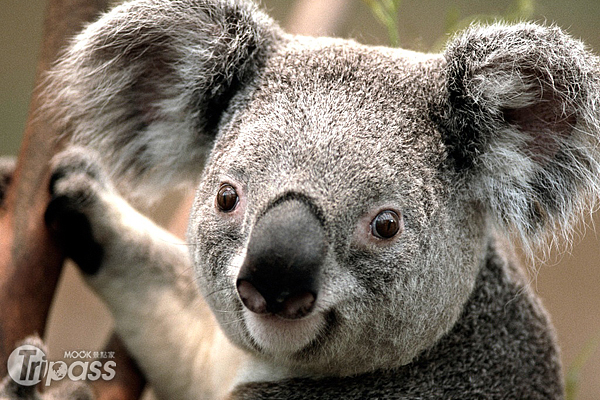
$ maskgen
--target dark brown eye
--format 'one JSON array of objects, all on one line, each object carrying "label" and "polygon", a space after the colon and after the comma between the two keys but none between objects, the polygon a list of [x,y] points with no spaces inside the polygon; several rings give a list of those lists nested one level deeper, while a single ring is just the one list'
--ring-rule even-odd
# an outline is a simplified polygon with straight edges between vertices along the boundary
[{"label": "dark brown eye", "polygon": [[217,195],[216,201],[218,206],[221,211],[225,212],[229,212],[233,210],[236,206],[238,202],[238,195],[234,187],[228,184],[223,184],[220,188]]},{"label": "dark brown eye", "polygon": [[371,223],[371,231],[373,235],[379,238],[384,239],[389,239],[393,237],[400,231],[401,227],[401,220],[398,214],[391,210],[384,210],[379,213],[374,219]]}]

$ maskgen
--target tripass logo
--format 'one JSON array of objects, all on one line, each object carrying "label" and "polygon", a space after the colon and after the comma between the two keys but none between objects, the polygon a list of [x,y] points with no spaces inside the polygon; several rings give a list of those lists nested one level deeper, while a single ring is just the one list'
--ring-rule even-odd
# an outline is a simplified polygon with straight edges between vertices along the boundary
[{"label": "tripass logo", "polygon": [[114,378],[116,363],[113,361],[100,362],[102,361],[76,361],[68,365],[62,361],[47,361],[45,352],[41,349],[33,345],[23,345],[16,348],[9,357],[7,364],[9,376],[17,383],[24,386],[32,386],[41,382],[45,379],[45,385],[49,386],[52,381],[59,381],[66,377],[73,381],[84,380],[94,381],[101,379],[108,381]]}]

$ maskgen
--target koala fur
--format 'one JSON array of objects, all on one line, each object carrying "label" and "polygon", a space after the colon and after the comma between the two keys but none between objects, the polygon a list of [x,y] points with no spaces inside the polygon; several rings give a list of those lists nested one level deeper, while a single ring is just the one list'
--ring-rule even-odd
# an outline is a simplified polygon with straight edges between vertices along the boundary
[{"label": "koala fur", "polygon": [[[599,191],[599,59],[558,28],[532,24],[473,26],[452,39],[443,54],[423,54],[405,50],[366,46],[347,40],[287,35],[251,2],[232,0],[135,0],[114,8],[78,35],[49,75],[46,111],[75,146],[55,160],[47,222],[115,316],[117,330],[161,398],[311,399],[352,398],[563,399],[561,370],[553,330],[541,305],[525,282],[512,250],[514,240],[531,252],[547,239],[568,238],[574,219],[597,198]],[[150,199],[171,187],[197,185],[185,244],[140,215],[121,196]],[[386,212],[396,216],[393,235],[383,239],[375,222]],[[232,209],[219,204],[223,187],[236,196]]]}]

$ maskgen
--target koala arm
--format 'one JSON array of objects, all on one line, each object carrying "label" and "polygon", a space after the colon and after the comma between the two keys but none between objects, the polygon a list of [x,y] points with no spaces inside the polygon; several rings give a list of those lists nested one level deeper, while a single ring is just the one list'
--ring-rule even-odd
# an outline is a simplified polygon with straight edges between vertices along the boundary
[{"label": "koala arm", "polygon": [[218,398],[230,387],[233,375],[228,369],[234,369],[242,359],[240,351],[232,347],[221,333],[214,318],[198,293],[186,244],[158,226],[138,212],[119,196],[104,177],[104,173],[88,151],[73,148],[61,154],[55,159],[50,191],[53,197],[46,213],[46,221],[66,250],[67,254],[79,265],[89,284],[107,304],[115,319],[116,330],[161,398]]}]

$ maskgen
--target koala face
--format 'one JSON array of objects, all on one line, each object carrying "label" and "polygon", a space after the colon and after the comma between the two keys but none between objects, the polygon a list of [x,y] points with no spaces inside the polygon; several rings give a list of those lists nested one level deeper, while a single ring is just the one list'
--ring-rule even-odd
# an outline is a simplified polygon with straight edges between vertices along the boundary
[{"label": "koala face", "polygon": [[469,296],[486,252],[487,239],[498,234],[518,238],[527,250],[554,232],[569,233],[574,219],[600,191],[599,59],[559,29],[529,24],[472,27],[451,40],[442,55],[426,55],[402,50],[367,47],[349,41],[289,36],[250,2],[239,0],[135,0],[115,8],[81,33],[49,76],[47,104],[56,120],[52,121],[75,142],[99,150],[114,179],[129,197],[200,180],[188,233],[199,286],[229,339],[258,357],[310,373],[345,375],[406,364],[447,332],[459,316]]},{"label": "koala face", "polygon": [[[405,364],[445,333],[458,317],[474,283],[485,236],[476,209],[459,207],[448,189],[450,181],[440,170],[445,155],[441,136],[427,112],[433,87],[440,84],[439,74],[431,73],[443,60],[410,52],[366,48],[343,41],[320,42],[308,39],[291,40],[265,67],[266,72],[240,101],[245,107],[233,113],[220,135],[201,182],[193,209],[188,240],[195,244],[193,252],[200,286],[223,328],[233,341],[265,358],[307,369],[347,374]],[[249,294],[239,280],[251,282]],[[401,359],[390,348],[400,349]],[[390,98],[390,90],[399,94]]]}]

